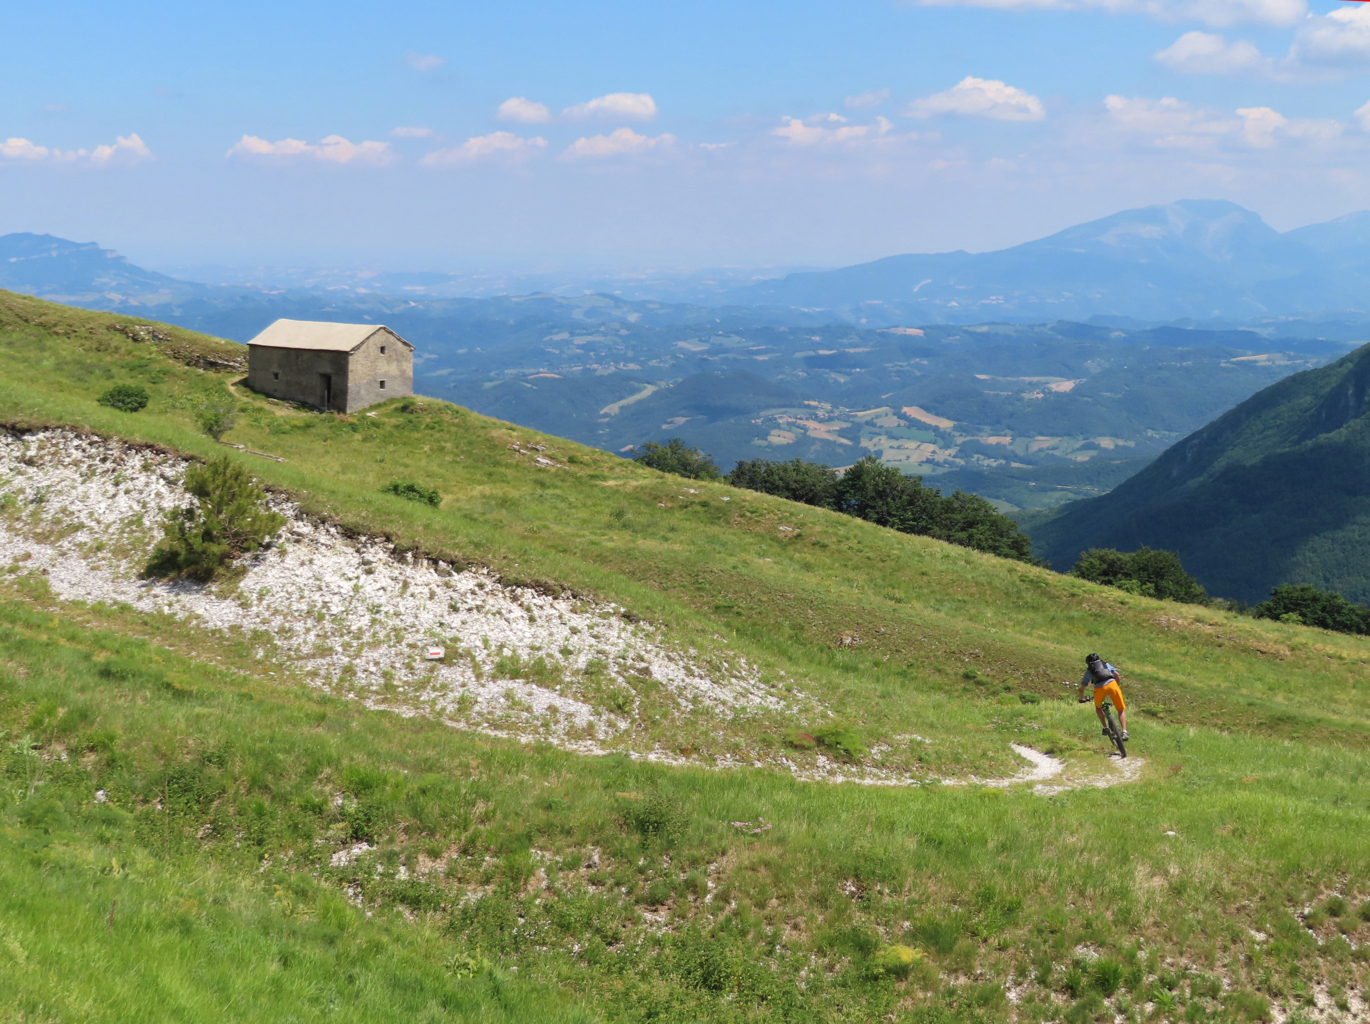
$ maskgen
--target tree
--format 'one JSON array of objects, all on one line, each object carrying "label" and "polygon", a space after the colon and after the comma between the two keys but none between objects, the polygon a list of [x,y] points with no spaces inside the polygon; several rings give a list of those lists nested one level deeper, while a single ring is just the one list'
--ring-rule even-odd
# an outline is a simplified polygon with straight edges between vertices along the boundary
[{"label": "tree", "polygon": [[643,444],[639,453],[635,457],[636,462],[654,469],[688,478],[702,480],[722,480],[722,475],[710,456],[696,448],[686,446],[681,438],[672,438],[664,445],[650,441]]},{"label": "tree", "polygon": [[921,480],[907,476],[894,467],[883,464],[871,454],[846,469],[834,488],[830,508],[873,523],[908,533],[931,534],[936,524],[939,492],[922,486]]},{"label": "tree", "polygon": [[232,557],[255,550],[285,525],[284,516],[261,508],[265,493],[240,465],[225,455],[204,464],[192,464],[185,473],[184,488],[196,499],[191,505],[166,513],[163,537],[144,572],[145,578],[182,577],[207,581]]},{"label": "tree", "polygon": [[739,461],[727,478],[732,485],[815,506],[829,507],[839,475],[829,467],[796,458],[786,462],[775,462],[762,459],[747,461]]},{"label": "tree", "polygon": [[958,490],[949,497],[941,497],[938,509],[938,520],[930,535],[949,542],[1011,559],[1043,565],[1043,560],[1034,558],[1031,547],[1031,538],[1023,532],[1016,522],[998,511],[983,497]]},{"label": "tree", "polygon": [[1354,604],[1336,592],[1324,592],[1309,584],[1274,586],[1270,598],[1252,609],[1256,617],[1297,623],[1351,634],[1370,634],[1370,608]]},{"label": "tree", "polygon": [[1082,553],[1070,573],[1076,577],[1121,589],[1144,596],[1195,604],[1205,604],[1208,600],[1207,591],[1185,571],[1176,553],[1154,550],[1144,546],[1128,554],[1112,549],[1090,549]]}]

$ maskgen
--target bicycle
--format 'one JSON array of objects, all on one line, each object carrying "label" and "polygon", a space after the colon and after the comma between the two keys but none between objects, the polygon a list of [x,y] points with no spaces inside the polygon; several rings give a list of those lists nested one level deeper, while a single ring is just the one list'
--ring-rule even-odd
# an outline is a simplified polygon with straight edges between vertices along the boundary
[{"label": "bicycle", "polygon": [[[1101,704],[1101,709],[1104,714],[1106,732],[1112,742],[1116,746],[1120,758],[1127,758],[1127,753],[1122,732],[1114,717],[1111,698],[1106,697]],[[1061,685],[1078,688],[1075,684],[1066,681]],[[1088,703],[1087,700],[1080,703]]]}]

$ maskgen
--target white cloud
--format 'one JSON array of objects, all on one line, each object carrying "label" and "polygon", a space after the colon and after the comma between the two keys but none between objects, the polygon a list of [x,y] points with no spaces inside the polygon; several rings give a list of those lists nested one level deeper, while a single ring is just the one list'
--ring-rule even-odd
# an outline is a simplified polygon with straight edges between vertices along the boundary
[{"label": "white cloud", "polygon": [[876,109],[889,98],[891,91],[887,88],[876,90],[870,90],[858,95],[847,96],[844,101],[844,108],[850,110],[861,110]]},{"label": "white cloud", "polygon": [[1154,54],[1154,59],[1175,71],[1190,74],[1220,74],[1253,73],[1270,76],[1273,72],[1274,60],[1260,52],[1254,44],[1244,40],[1229,43],[1222,35],[1192,31],[1185,33],[1170,46]]},{"label": "white cloud", "polygon": [[431,137],[435,134],[431,128],[420,126],[400,126],[391,130],[390,135],[396,138],[426,138]]},{"label": "white cloud", "polygon": [[80,149],[67,151],[38,145],[24,138],[10,138],[0,142],[0,159],[33,162],[47,161],[70,163],[84,163],[97,166],[126,165],[154,159],[153,153],[135,132],[127,136],[118,136],[115,143],[96,146],[93,150]]},{"label": "white cloud", "polygon": [[287,159],[299,157],[340,164],[357,163],[383,165],[393,162],[396,158],[388,143],[376,141],[353,143],[339,135],[327,136],[316,145],[295,139],[285,139],[274,142],[245,134],[225,155],[233,158]]},{"label": "white cloud", "polygon": [[447,64],[447,60],[442,57],[430,54],[426,55],[411,51],[404,55],[405,64],[415,70],[422,72],[432,71]]},{"label": "white cloud", "polygon": [[547,123],[552,119],[549,109],[543,104],[534,102],[522,96],[509,98],[498,107],[497,115],[501,120],[522,123],[534,124]]},{"label": "white cloud", "polygon": [[585,120],[595,118],[618,118],[636,120],[650,120],[655,117],[658,111],[653,98],[648,94],[635,94],[622,92],[609,94],[566,108],[563,112],[563,116],[573,120]]},{"label": "white cloud", "polygon": [[1341,134],[1343,128],[1337,121],[1321,119],[1289,119],[1268,107],[1238,108],[1234,116],[1218,111],[1194,107],[1173,97],[1154,100],[1113,95],[1106,98],[1105,106],[1114,127],[1125,131],[1154,136],[1152,145],[1162,148],[1195,149],[1214,147],[1224,140],[1239,141],[1252,148],[1265,149],[1287,140],[1325,142]]},{"label": "white cloud", "polygon": [[1353,116],[1364,131],[1370,132],[1370,100],[1366,103],[1354,111]]},{"label": "white cloud", "polygon": [[850,125],[846,118],[834,113],[814,115],[806,119],[787,117],[783,125],[772,129],[770,135],[788,139],[792,144],[803,145],[853,143],[885,136],[893,126],[885,117],[877,117],[875,123],[863,125]]},{"label": "white cloud", "polygon": [[1297,31],[1290,53],[1291,58],[1305,64],[1331,66],[1365,65],[1370,62],[1370,9],[1360,3],[1348,7],[1335,10],[1324,16],[1314,15],[1307,18]]},{"label": "white cloud", "polygon": [[1306,0],[912,0],[924,6],[957,6],[982,7],[1009,10],[1059,10],[1072,11],[1099,10],[1116,14],[1141,14],[1165,21],[1197,20],[1211,26],[1222,27],[1248,22],[1281,26],[1293,26],[1304,16],[1307,10]]},{"label": "white cloud", "polygon": [[500,131],[484,136],[470,138],[460,145],[431,152],[422,158],[421,163],[426,166],[446,166],[470,164],[483,159],[496,158],[512,163],[520,163],[547,147],[547,141],[540,137],[522,138],[512,133]]},{"label": "white cloud", "polygon": [[630,128],[620,128],[607,135],[600,135],[579,138],[561,153],[559,159],[566,160],[585,158],[598,158],[629,155],[639,155],[651,152],[659,147],[669,147],[675,143],[675,137],[670,134],[663,134],[654,138],[635,133]]},{"label": "white cloud", "polygon": [[913,101],[905,111],[907,117],[928,117],[944,114],[986,117],[990,119],[1012,121],[1040,121],[1046,116],[1040,100],[1036,96],[997,80],[988,80],[968,76],[950,89],[932,96]]}]

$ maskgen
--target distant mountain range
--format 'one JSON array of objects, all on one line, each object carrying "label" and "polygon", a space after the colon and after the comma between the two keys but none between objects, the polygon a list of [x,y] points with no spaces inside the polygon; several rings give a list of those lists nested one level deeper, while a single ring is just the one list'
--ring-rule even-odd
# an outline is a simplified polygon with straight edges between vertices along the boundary
[{"label": "distant mountain range", "polygon": [[1061,572],[1069,569],[1081,549],[1106,546],[1130,551],[1141,545],[1177,551],[1186,567],[1215,595],[1254,602],[1267,596],[1273,584],[1311,583],[1361,602],[1370,601],[1370,348],[1369,344],[1327,366],[1298,373],[1266,388],[1168,449],[1149,466],[1101,497],[1071,503],[1050,519],[1027,524],[1040,552]]},{"label": "distant mountain range", "polygon": [[[202,267],[225,284],[200,284],[137,267],[112,250],[44,235],[0,235],[0,287],[88,308],[156,310],[159,318],[242,341],[279,315],[333,320],[407,316],[461,321],[529,319],[633,323],[807,326],[842,323],[876,328],[936,324],[1089,322],[1133,329],[1164,324],[1217,328],[1243,326],[1282,336],[1316,336],[1361,337],[1370,321],[1370,211],[1279,233],[1253,212],[1226,201],[1186,200],[1122,212],[1011,248],[985,253],[905,254],[836,270],[803,272],[741,285],[741,272],[654,274],[628,284],[605,277],[585,278],[585,295],[559,277],[556,292],[495,296],[489,278],[433,272],[365,274],[319,271],[276,272],[277,284],[253,283],[254,274]],[[510,289],[553,283],[537,276],[500,276]]]},{"label": "distant mountain range", "polygon": [[1103,316],[1165,323],[1183,319],[1245,323],[1333,311],[1370,312],[1370,211],[1281,233],[1270,227],[1257,214],[1226,201],[1187,200],[1125,211],[1037,240],[995,252],[898,255],[834,271],[799,273],[723,293],[721,300],[741,305],[797,307],[871,325],[1082,320]]}]

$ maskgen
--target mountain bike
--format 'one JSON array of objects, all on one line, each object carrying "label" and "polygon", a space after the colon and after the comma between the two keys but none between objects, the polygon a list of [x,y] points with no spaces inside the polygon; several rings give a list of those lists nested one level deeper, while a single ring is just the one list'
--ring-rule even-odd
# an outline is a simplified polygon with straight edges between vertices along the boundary
[{"label": "mountain bike", "polygon": [[[1122,731],[1114,716],[1111,698],[1106,697],[1101,705],[1105,720],[1105,732],[1116,747],[1120,758],[1126,758],[1127,754]],[[1071,688],[1077,685],[1066,681],[1062,684]],[[1089,703],[1088,699],[1082,703]]]}]

